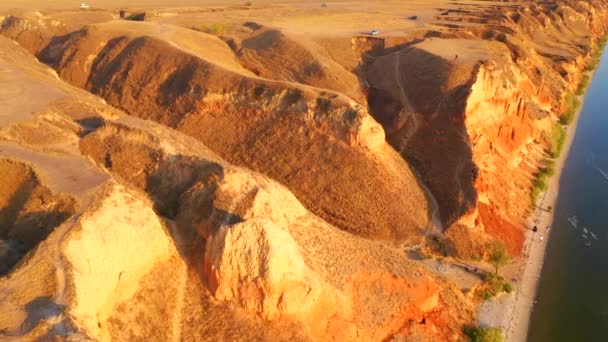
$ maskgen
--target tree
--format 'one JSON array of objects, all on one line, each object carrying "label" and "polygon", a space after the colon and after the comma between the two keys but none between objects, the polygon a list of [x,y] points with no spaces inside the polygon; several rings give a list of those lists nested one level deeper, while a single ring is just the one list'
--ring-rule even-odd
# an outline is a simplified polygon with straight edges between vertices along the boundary
[{"label": "tree", "polygon": [[506,265],[509,261],[509,256],[506,250],[504,243],[501,241],[495,241],[491,246],[491,251],[489,261],[494,265],[495,269],[495,274],[498,276],[499,268]]}]

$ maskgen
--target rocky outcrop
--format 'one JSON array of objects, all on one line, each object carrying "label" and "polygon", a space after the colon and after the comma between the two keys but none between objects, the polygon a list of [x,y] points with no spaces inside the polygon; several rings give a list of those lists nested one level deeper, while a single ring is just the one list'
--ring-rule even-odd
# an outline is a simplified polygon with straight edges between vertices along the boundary
[{"label": "rocky outcrop", "polygon": [[372,242],[358,239],[329,227],[326,223],[307,213],[291,194],[276,186],[255,182],[235,174],[227,174],[219,186],[223,196],[238,198],[246,194],[255,193],[245,199],[247,207],[238,202],[233,205],[244,208],[239,214],[243,221],[230,225],[221,225],[207,240],[205,251],[205,269],[211,290],[217,298],[234,302],[269,319],[293,317],[304,324],[315,339],[379,340],[392,336],[412,334],[410,323],[423,321],[428,334],[439,337],[447,333],[434,325],[431,312],[447,309],[440,299],[441,288],[437,282],[426,276],[412,264],[405,262],[397,251]]},{"label": "rocky outcrop", "polygon": [[50,41],[55,37],[68,33],[68,31],[60,21],[50,19],[38,12],[30,13],[25,12],[6,16],[0,16],[0,31],[3,35],[16,41],[22,46],[35,55],[47,46]]},{"label": "rocky outcrop", "polygon": [[72,215],[75,209],[73,199],[69,196],[53,193],[46,187],[40,183],[35,173],[28,165],[7,159],[0,159],[0,172],[3,176],[0,182],[0,238],[0,275],[6,275],[18,261],[29,251],[42,241],[59,225]]},{"label": "rocky outcrop", "polygon": [[[437,336],[449,336],[453,331],[434,326],[432,315],[445,311],[456,320],[466,320],[467,312],[457,313],[440,300],[443,291],[448,291],[412,262],[404,260],[400,251],[372,241],[361,239],[338,230],[308,212],[287,189],[258,175],[236,169],[219,160],[212,162],[200,159],[202,155],[186,157],[173,148],[172,157],[155,137],[147,131],[108,124],[82,139],[80,149],[97,163],[122,179],[150,193],[158,211],[175,220],[177,230],[189,237],[194,231],[206,240],[203,259],[195,259],[189,262],[200,263],[200,272],[212,295],[219,300],[231,302],[268,320],[294,320],[310,331],[314,339],[338,338],[348,332],[348,338],[354,340],[382,339],[391,336],[412,334],[412,325],[417,326],[424,320],[424,327],[417,328]],[[385,312],[383,316],[372,314],[379,311]]]}]

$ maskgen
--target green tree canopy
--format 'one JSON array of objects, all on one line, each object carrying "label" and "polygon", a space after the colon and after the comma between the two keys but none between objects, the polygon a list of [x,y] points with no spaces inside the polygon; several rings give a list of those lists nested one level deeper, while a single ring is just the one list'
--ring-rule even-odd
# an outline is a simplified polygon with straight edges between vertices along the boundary
[{"label": "green tree canopy", "polygon": [[490,256],[489,260],[495,268],[495,273],[498,274],[499,268],[506,265],[509,261],[509,256],[506,250],[504,243],[501,241],[497,241],[492,243],[490,247]]}]

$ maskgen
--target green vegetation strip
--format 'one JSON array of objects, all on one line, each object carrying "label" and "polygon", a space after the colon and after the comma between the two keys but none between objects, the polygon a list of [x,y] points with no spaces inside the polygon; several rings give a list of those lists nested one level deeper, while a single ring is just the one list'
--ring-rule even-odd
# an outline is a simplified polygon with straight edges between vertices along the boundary
[{"label": "green vegetation strip", "polygon": [[551,142],[552,148],[550,154],[550,158],[544,161],[545,166],[538,171],[535,177],[531,194],[533,206],[536,206],[538,196],[548,188],[548,180],[555,172],[555,164],[554,160],[560,156],[566,141],[566,132],[565,127],[571,124],[574,120],[580,108],[581,104],[579,97],[583,95],[589,86],[591,79],[589,73],[596,69],[599,64],[602,53],[608,42],[608,34],[598,40],[590,59],[584,70],[585,74],[582,76],[575,93],[566,95],[566,109],[556,124],[552,127]]},{"label": "green vegetation strip", "polygon": [[489,327],[464,326],[463,331],[469,338],[471,342],[503,342],[504,340],[502,329],[499,328]]},{"label": "green vegetation strip", "polygon": [[203,32],[216,35],[221,35],[224,33],[225,29],[224,25],[215,23],[212,24],[208,26],[206,25],[202,25],[199,27],[191,27],[191,29],[196,31]]}]

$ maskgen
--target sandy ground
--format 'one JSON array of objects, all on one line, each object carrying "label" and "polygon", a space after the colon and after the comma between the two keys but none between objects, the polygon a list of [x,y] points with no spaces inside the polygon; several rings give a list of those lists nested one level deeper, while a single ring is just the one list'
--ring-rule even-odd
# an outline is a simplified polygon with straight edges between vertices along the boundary
[{"label": "sandy ground", "polygon": [[[506,341],[520,342],[526,341],[531,314],[535,301],[547,245],[551,230],[547,231],[547,227],[552,226],[554,213],[546,210],[549,206],[554,208],[559,194],[559,184],[565,161],[568,156],[571,145],[576,133],[576,129],[580,115],[580,109],[573,124],[567,127],[567,139],[562,153],[556,161],[556,174],[550,179],[547,191],[540,195],[535,212],[527,220],[526,236],[524,246],[523,258],[515,261],[511,264],[508,273],[517,272],[522,277],[518,279],[515,293],[499,295],[495,300],[480,305],[478,319],[481,326],[503,327]],[[538,226],[538,230],[535,234],[530,228]],[[585,104],[581,95],[581,110]]]}]

